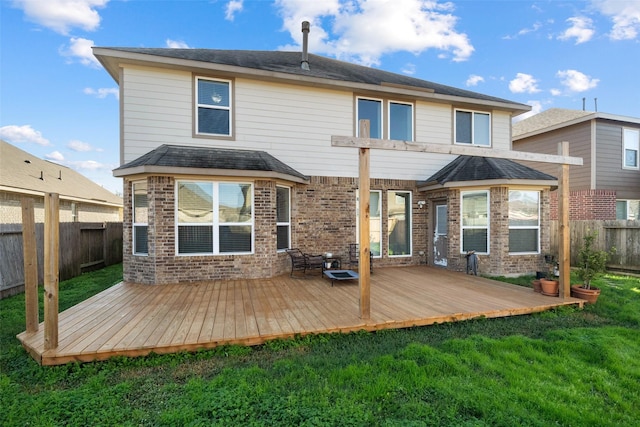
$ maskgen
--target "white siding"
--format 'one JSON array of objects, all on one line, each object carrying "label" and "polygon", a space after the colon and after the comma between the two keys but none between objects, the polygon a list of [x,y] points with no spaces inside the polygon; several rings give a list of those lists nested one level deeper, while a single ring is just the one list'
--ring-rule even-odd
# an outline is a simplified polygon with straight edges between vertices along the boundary
[{"label": "white siding", "polygon": [[[234,139],[224,139],[193,137],[192,73],[188,72],[137,67],[126,67],[123,74],[124,95],[123,108],[124,161],[128,162],[164,144],[262,150],[267,152],[304,174],[312,176],[358,176],[358,155],[356,149],[331,147],[331,135],[355,135],[354,94],[349,92],[266,82],[239,78],[234,80]],[[426,179],[452,160],[456,156],[376,150],[371,151],[371,178],[406,179]],[[415,108],[417,142],[452,144],[453,109],[450,105],[417,101]],[[495,148],[509,148],[510,114],[493,111],[493,143]]]},{"label": "white siding", "polygon": [[492,147],[497,149],[506,150],[511,150],[511,136],[510,132],[511,126],[511,115],[507,112],[493,110],[492,113]]}]

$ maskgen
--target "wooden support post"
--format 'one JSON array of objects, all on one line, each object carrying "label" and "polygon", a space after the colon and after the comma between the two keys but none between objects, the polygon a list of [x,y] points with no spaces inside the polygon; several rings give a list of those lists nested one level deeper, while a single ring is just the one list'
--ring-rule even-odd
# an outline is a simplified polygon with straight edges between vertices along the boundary
[{"label": "wooden support post", "polygon": [[34,202],[32,198],[25,197],[21,199],[22,217],[23,259],[24,265],[25,306],[26,322],[26,333],[32,333],[37,332],[39,328],[38,299],[38,280],[37,253],[36,234],[34,210]]},{"label": "wooden support post", "polygon": [[57,348],[58,344],[58,314],[59,260],[59,198],[58,194],[52,193],[46,193],[44,200],[45,217],[44,230],[44,349],[49,350]]},{"label": "wooden support post", "polygon": [[[570,237],[569,214],[569,164],[562,164],[559,168],[558,191],[559,247],[559,294],[561,298],[568,298],[570,295]],[[558,144],[559,154],[563,156],[569,156],[569,141],[564,141]]]},{"label": "wooden support post", "polygon": [[[359,257],[359,276],[360,298],[360,317],[363,319],[370,319],[370,236],[370,148],[359,148]],[[369,120],[359,120],[359,134],[360,138],[369,138],[370,134],[370,124]]]}]

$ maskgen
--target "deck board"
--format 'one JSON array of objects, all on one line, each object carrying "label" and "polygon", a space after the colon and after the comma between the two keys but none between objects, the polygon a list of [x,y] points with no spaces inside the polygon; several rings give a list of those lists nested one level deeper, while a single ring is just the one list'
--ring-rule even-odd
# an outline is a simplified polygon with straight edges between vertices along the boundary
[{"label": "deck board", "polygon": [[463,320],[478,317],[501,317],[538,312],[562,305],[584,305],[583,300],[548,297],[534,293],[531,289],[425,266],[397,268],[377,268],[371,276],[371,315],[369,319],[359,318],[359,281],[332,282],[315,274],[296,279],[285,275],[273,279],[217,281],[155,286],[120,283],[59,314],[59,346],[53,350],[44,350],[44,328],[41,324],[38,332],[17,335],[25,349],[44,366],[80,361],[103,360],[117,355],[138,356],[154,352],[163,353],[194,350],[226,344],[254,345],[278,338],[288,338],[300,334],[400,328]]}]

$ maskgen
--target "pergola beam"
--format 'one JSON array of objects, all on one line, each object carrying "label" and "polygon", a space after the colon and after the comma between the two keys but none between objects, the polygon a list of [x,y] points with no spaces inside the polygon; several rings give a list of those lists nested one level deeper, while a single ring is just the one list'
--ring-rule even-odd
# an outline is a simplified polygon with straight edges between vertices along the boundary
[{"label": "pergola beam", "polygon": [[415,152],[423,152],[441,154],[475,156],[491,158],[501,158],[514,160],[540,162],[556,164],[570,165],[583,166],[583,159],[578,157],[571,157],[568,155],[555,155],[496,149],[473,146],[451,145],[429,143],[411,142],[399,140],[388,140],[358,137],[340,136],[331,136],[331,142],[333,147],[371,148],[376,149]]}]

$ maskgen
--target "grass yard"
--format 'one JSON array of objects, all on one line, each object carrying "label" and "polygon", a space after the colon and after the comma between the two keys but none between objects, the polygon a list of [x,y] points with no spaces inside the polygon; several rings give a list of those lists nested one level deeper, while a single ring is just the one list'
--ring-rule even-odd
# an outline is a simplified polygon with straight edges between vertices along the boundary
[{"label": "grass yard", "polygon": [[[320,335],[277,341],[253,348],[228,346],[198,353],[112,359],[105,362],[41,367],[24,352],[15,336],[24,330],[24,294],[0,301],[0,426],[119,425],[125,426],[296,425],[321,426],[376,426],[411,425],[512,426],[516,425],[631,426],[640,424],[640,279],[609,275],[594,283],[603,289],[598,303],[583,310],[568,309],[502,319],[478,320],[416,328],[366,333]],[[60,311],[75,304],[121,280],[121,266],[114,266],[60,283]],[[531,278],[504,281],[526,286]]]}]

